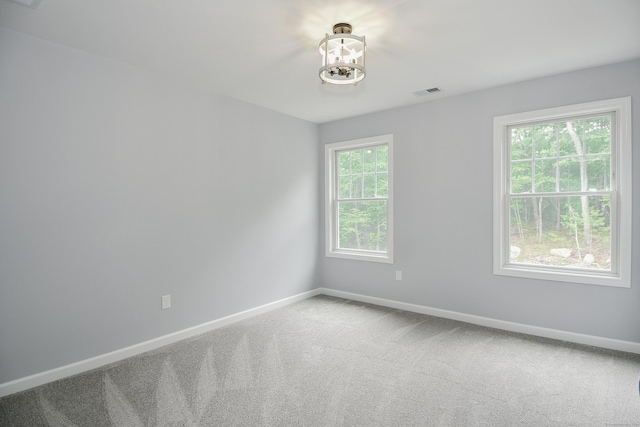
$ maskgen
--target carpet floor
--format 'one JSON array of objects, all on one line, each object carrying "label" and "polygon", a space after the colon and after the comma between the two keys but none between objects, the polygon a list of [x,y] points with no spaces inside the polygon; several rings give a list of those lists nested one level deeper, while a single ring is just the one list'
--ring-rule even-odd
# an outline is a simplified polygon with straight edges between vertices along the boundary
[{"label": "carpet floor", "polygon": [[123,361],[0,399],[0,426],[14,426],[390,426],[640,426],[640,355],[612,351],[501,331],[460,322],[325,296],[317,296]]}]

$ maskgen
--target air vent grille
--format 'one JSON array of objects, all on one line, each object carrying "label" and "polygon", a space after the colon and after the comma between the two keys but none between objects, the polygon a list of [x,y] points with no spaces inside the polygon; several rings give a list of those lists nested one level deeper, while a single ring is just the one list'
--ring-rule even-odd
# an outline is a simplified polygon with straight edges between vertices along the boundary
[{"label": "air vent grille", "polygon": [[422,90],[414,92],[412,92],[413,95],[417,97],[436,93],[441,92],[441,89],[437,87],[433,87],[431,88]]}]

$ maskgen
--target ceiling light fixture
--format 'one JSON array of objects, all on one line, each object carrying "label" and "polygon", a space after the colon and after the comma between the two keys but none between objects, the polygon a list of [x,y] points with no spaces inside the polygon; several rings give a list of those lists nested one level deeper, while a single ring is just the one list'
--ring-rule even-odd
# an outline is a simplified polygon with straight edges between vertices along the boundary
[{"label": "ceiling light fixture", "polygon": [[366,44],[364,36],[360,37],[352,34],[352,25],[345,23],[339,23],[333,26],[333,35],[325,34],[325,38],[319,43],[319,49],[322,56],[322,66],[319,70],[319,76],[323,83],[328,83],[341,85],[350,84],[355,84],[364,79],[366,74],[365,65],[365,56]]}]

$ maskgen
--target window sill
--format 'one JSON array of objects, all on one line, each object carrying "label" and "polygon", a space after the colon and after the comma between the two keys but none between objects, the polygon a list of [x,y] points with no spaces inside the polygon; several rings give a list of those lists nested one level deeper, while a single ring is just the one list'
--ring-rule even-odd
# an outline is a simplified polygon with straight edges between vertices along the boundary
[{"label": "window sill", "polygon": [[393,264],[393,257],[388,254],[374,253],[360,251],[334,250],[332,251],[327,251],[326,257],[331,258],[338,258],[343,259],[365,261],[372,262]]},{"label": "window sill", "polygon": [[494,267],[494,274],[499,275],[534,279],[565,282],[569,283],[595,285],[604,286],[626,288],[630,288],[630,281],[626,278],[620,276],[610,272],[573,269],[569,271],[561,269],[553,270],[547,267],[541,268],[537,268],[533,266],[518,264],[509,264],[507,265]]}]

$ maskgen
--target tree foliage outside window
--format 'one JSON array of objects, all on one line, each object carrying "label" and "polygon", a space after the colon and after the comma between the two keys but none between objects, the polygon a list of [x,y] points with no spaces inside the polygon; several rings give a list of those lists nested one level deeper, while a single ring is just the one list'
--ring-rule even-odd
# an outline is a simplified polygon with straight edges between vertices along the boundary
[{"label": "tree foliage outside window", "polygon": [[494,274],[599,285],[630,287],[631,241],[631,99],[627,97],[494,117]]},{"label": "tree foliage outside window", "polygon": [[510,252],[511,262],[518,263],[576,267],[601,270],[611,270],[611,226],[610,222],[611,202],[611,114],[597,117],[523,126],[514,126],[509,129],[510,149],[510,243],[513,248]]},{"label": "tree foliage outside window", "polygon": [[386,251],[387,245],[387,208],[388,186],[388,146],[382,146],[337,152],[339,194],[337,199],[338,209],[338,248],[378,251]]},{"label": "tree foliage outside window", "polygon": [[391,175],[390,148],[392,141],[390,134],[384,136],[327,145],[328,178],[327,221],[328,234],[327,243],[327,255],[384,262],[392,262],[391,252],[392,248],[391,230],[392,226],[390,179]]}]

